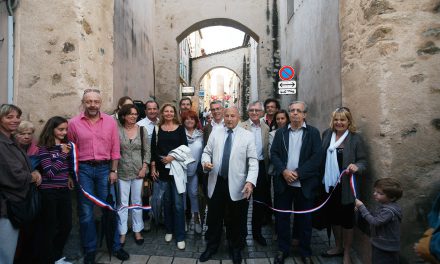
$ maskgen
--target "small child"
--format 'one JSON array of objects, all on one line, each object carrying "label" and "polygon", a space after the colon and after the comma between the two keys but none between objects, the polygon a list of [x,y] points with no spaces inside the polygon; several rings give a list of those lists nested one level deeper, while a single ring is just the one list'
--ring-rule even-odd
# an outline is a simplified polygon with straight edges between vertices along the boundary
[{"label": "small child", "polygon": [[400,237],[400,225],[402,218],[402,214],[400,206],[395,202],[402,197],[403,191],[400,184],[396,179],[390,178],[384,178],[377,180],[374,184],[374,191],[373,195],[375,200],[381,204],[373,213],[370,213],[363,203],[357,199],[355,201],[355,206],[360,212],[363,218],[370,224],[372,249],[372,263],[377,264],[382,263],[386,264],[399,263]]}]

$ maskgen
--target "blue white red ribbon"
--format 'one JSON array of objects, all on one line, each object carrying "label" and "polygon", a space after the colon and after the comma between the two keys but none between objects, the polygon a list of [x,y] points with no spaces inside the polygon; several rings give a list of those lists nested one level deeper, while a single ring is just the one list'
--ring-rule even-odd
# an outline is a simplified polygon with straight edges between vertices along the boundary
[{"label": "blue white red ribbon", "polygon": [[358,195],[357,197],[356,184],[355,176],[353,173],[350,178],[350,186],[353,194],[356,199],[357,199]]},{"label": "blue white red ribbon", "polygon": [[351,174],[347,168],[346,170],[342,171],[338,178],[337,182],[335,186],[332,190],[329,195],[323,203],[318,206],[311,209],[305,210],[285,210],[279,209],[272,207],[265,203],[257,200],[254,200],[254,202],[262,204],[266,206],[272,210],[278,212],[283,213],[298,214],[302,214],[311,213],[320,209],[326,204],[332,195],[338,184],[340,184],[340,181],[343,176],[347,176],[350,177],[350,185],[355,198],[357,198],[355,184],[355,179],[354,174]]},{"label": "blue white red ribbon", "polygon": [[75,144],[73,142],[69,142],[71,146],[72,150],[73,168],[73,173],[76,180],[80,189],[86,198],[93,202],[96,205],[102,208],[105,208],[114,211],[119,211],[125,208],[129,209],[144,210],[151,210],[151,206],[144,206],[137,204],[132,205],[128,206],[122,206],[116,209],[109,204],[99,199],[85,190],[84,189],[81,185],[79,179],[79,170],[78,151]]}]

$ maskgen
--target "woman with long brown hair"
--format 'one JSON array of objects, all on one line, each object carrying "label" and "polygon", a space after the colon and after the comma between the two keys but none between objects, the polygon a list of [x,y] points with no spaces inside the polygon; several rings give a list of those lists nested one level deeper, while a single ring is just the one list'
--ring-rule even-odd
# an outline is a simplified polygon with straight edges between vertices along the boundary
[{"label": "woman with long brown hair", "polygon": [[158,181],[165,191],[164,196],[164,220],[166,229],[165,242],[171,242],[174,233],[177,243],[177,247],[182,250],[185,248],[185,224],[183,200],[183,194],[178,193],[174,176],[170,175],[169,165],[175,159],[168,153],[182,145],[188,146],[188,143],[184,127],[180,124],[176,107],[168,103],[163,105],[160,111],[160,118],[158,126],[153,132],[152,136],[151,149],[152,158],[151,161],[151,173],[153,180]]}]

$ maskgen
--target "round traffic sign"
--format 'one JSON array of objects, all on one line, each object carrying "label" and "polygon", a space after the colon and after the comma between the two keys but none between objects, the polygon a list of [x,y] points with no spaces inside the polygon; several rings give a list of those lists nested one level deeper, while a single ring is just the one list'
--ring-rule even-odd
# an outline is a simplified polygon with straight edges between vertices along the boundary
[{"label": "round traffic sign", "polygon": [[291,80],[294,76],[295,72],[293,68],[291,66],[285,65],[286,66],[282,66],[279,71],[279,76],[282,80],[286,81]]}]

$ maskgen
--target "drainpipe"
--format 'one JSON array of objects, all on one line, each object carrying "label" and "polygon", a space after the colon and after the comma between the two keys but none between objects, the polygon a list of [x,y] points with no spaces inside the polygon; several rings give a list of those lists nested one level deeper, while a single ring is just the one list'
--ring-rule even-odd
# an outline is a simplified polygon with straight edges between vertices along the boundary
[{"label": "drainpipe", "polygon": [[14,67],[14,21],[13,12],[15,8],[16,8],[18,4],[18,0],[6,0],[7,9],[9,14],[8,19],[8,37],[7,35],[8,44],[7,42],[8,48],[8,57],[7,74],[8,98],[8,103],[11,104],[13,103],[14,87],[14,77],[13,75]]},{"label": "drainpipe", "polygon": [[14,91],[13,87],[14,83],[13,75],[14,63],[14,54],[13,29],[13,16],[8,16],[8,34],[7,38],[8,42],[8,52],[7,79],[7,83],[8,91],[7,93],[8,103],[11,104],[13,103],[13,97]]}]

